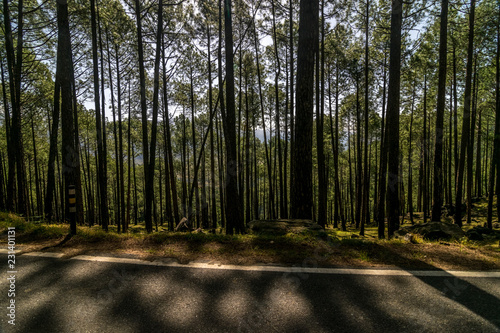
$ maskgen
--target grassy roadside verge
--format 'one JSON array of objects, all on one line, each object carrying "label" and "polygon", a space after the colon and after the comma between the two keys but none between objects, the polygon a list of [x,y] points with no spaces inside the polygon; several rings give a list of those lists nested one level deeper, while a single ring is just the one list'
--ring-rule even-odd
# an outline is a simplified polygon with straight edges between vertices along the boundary
[{"label": "grassy roadside verge", "polygon": [[18,248],[24,252],[38,251],[63,252],[68,257],[83,254],[100,254],[137,257],[147,260],[162,258],[173,258],[182,263],[194,261],[204,261],[217,263],[249,265],[256,264],[273,264],[333,267],[397,267],[410,269],[500,270],[500,251],[498,243],[462,241],[438,242],[431,242],[416,238],[409,240],[379,240],[372,236],[370,227],[365,238],[353,238],[354,231],[343,232],[327,229],[327,237],[319,237],[311,233],[301,234],[289,234],[282,236],[205,234],[187,233],[176,233],[164,231],[147,235],[137,229],[127,234],[107,233],[96,227],[79,227],[77,235],[68,240],[65,238],[69,231],[68,225],[59,224],[43,224],[29,223],[14,215],[0,212],[0,247],[6,247],[6,229],[12,226],[16,228],[16,243]]}]

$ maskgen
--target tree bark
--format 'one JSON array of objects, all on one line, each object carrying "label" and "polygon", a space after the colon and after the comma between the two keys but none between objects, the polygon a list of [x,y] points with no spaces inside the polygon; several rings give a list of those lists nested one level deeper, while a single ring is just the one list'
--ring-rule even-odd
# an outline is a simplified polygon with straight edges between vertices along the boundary
[{"label": "tree bark", "polygon": [[57,67],[56,75],[60,84],[61,102],[60,107],[62,131],[62,164],[64,176],[65,188],[65,195],[61,197],[65,199],[65,210],[70,223],[70,233],[76,235],[76,226],[78,217],[76,204],[77,202],[75,190],[78,186],[77,182],[79,169],[79,161],[77,144],[74,136],[75,126],[74,98],[74,75],[68,15],[68,6],[66,1],[58,1],[57,6],[58,36]]},{"label": "tree bark", "polygon": [[461,227],[462,225],[462,215],[463,181],[467,148],[469,141],[470,124],[471,102],[471,86],[472,76],[473,54],[474,25],[475,5],[475,0],[471,0],[469,19],[469,31],[468,44],[465,87],[464,96],[464,109],[460,153],[459,168],[457,178],[457,190],[455,198],[455,223]]},{"label": "tree bark", "polygon": [[448,0],[442,0],[441,11],[439,59],[438,95],[437,100],[435,138],[434,173],[434,187],[433,196],[432,221],[440,221],[443,202],[443,164],[442,160],[443,150],[444,128],[444,116],[446,92],[447,55],[447,39],[448,7]]},{"label": "tree bark", "polygon": [[403,4],[402,0],[394,0],[392,3],[391,26],[390,48],[389,83],[388,91],[387,128],[391,128],[391,135],[387,137],[388,165],[388,171],[389,175],[387,189],[388,233],[389,239],[393,236],[395,231],[399,228],[399,216],[398,212],[399,202],[399,184],[400,180],[399,169],[399,117],[400,95],[401,41],[402,9]]},{"label": "tree bark", "polygon": [[104,167],[104,159],[106,158],[103,146],[103,134],[101,126],[100,94],[99,81],[99,67],[97,51],[98,50],[97,43],[97,25],[95,5],[95,0],[90,0],[91,12],[92,47],[93,67],[94,93],[94,97],[96,117],[96,121],[98,160],[98,181],[99,185],[100,213],[100,218],[103,229],[107,231],[108,229],[109,218],[107,196],[107,176]]},{"label": "tree bark", "polygon": [[240,218],[240,197],[238,191],[238,173],[236,148],[235,117],[235,102],[234,79],[234,57],[233,46],[232,19],[231,0],[225,0],[225,4],[224,9],[225,13],[224,17],[225,27],[225,44],[226,66],[226,114],[223,120],[224,126],[224,135],[226,143],[226,189],[227,193],[226,198],[226,214],[227,218],[226,229],[226,234],[240,233],[245,233],[243,221]]},{"label": "tree bark", "polygon": [[[497,46],[495,62],[496,68],[496,83],[495,98],[496,102],[495,107],[495,128],[494,132],[493,155],[489,177],[488,198],[487,225],[490,230],[492,229],[493,200],[495,185],[495,177],[499,176],[495,174],[497,170],[497,166],[500,162],[500,18],[497,21]],[[499,18],[500,16],[500,4],[499,6]],[[499,201],[497,196],[497,207]]]},{"label": "tree bark", "polygon": [[312,141],[313,117],[314,55],[318,34],[318,26],[319,4],[318,0],[300,0],[299,36],[297,66],[297,80],[296,103],[297,107],[295,123],[295,134],[293,149],[293,176],[291,190],[291,215],[293,218],[312,219],[313,198],[312,175]]}]

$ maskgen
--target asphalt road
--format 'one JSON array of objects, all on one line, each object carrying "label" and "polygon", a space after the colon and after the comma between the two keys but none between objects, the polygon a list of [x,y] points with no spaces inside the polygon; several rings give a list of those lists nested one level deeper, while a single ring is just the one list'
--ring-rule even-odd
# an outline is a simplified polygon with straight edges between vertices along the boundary
[{"label": "asphalt road", "polygon": [[0,329],[4,332],[263,332],[500,332],[500,277],[457,277],[442,271],[433,276],[392,273],[388,271],[366,271],[328,273],[292,272],[279,268],[275,272],[244,270],[182,267],[145,264],[51,258],[22,255],[16,256],[15,305],[15,326],[8,323],[9,301],[8,293],[10,286],[6,254],[0,254]]}]

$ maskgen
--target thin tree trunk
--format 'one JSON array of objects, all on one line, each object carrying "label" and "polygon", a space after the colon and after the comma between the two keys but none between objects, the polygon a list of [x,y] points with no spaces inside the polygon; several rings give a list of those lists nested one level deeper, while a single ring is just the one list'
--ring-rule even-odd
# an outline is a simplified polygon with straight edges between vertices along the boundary
[{"label": "thin tree trunk", "polygon": [[123,182],[120,176],[120,164],[119,159],[120,159],[118,147],[118,135],[116,125],[116,113],[114,91],[112,70],[111,67],[111,54],[109,44],[109,37],[108,32],[106,27],[106,43],[108,59],[108,64],[109,86],[111,98],[111,102],[113,122],[113,134],[115,150],[115,160],[116,184],[116,189],[115,189],[117,193],[116,198],[116,204],[115,219],[117,227],[117,232],[120,233],[121,231],[121,218],[120,220],[121,204],[120,199],[121,185]]},{"label": "thin tree trunk", "polygon": [[[217,226],[216,194],[215,166],[214,145],[214,133],[213,129],[214,125],[214,122],[211,122],[210,127],[210,169],[211,191],[211,210],[212,228],[214,233],[215,233]],[[207,54],[208,58],[208,79],[209,89],[208,93],[209,97],[209,104],[210,110],[213,110],[212,76],[211,55],[210,49],[211,43],[210,25],[207,25],[207,44],[208,50]]]},{"label": "thin tree trunk", "polygon": [[240,217],[240,198],[237,183],[238,177],[236,145],[235,120],[235,103],[234,80],[234,58],[233,45],[231,0],[225,0],[224,12],[225,30],[225,44],[226,66],[226,104],[227,108],[225,116],[223,113],[224,134],[226,145],[226,162],[227,166],[226,173],[226,189],[227,193],[226,200],[226,213],[227,217],[226,230],[226,234],[240,233],[245,233],[245,228],[243,222]]},{"label": "thin tree trunk", "polygon": [[128,220],[125,219],[125,190],[124,171],[123,138],[122,109],[121,80],[119,58],[118,45],[115,45],[115,56],[117,76],[117,89],[118,115],[119,131],[118,135],[119,141],[118,160],[119,158],[119,179],[121,180],[120,189],[120,218],[122,222],[122,231],[127,233],[128,227]]},{"label": "thin tree trunk", "polygon": [[[142,135],[143,157],[143,165],[144,179],[149,183],[149,170],[150,172],[149,163],[150,159],[149,156],[148,133],[148,120],[146,98],[145,76],[143,44],[142,29],[142,12],[139,0],[135,0],[135,8],[137,31],[138,54],[140,85],[140,99],[142,122]],[[152,232],[152,218],[151,214],[153,194],[153,189],[148,187],[148,190],[145,194],[145,223],[147,232]],[[156,65],[156,58],[155,60],[155,67]],[[159,51],[158,46],[157,49]]]},{"label": "thin tree trunk", "polygon": [[[148,233],[152,232],[151,210],[154,200],[154,185],[155,165],[156,159],[155,155],[156,151],[156,145],[159,102],[159,79],[161,52],[162,48],[163,24],[163,0],[159,0],[158,8],[156,44],[154,70],[154,78],[152,117],[150,149],[149,154],[144,156],[146,159],[149,158],[149,162],[143,166],[150,169],[145,173],[146,191],[145,196],[146,200],[145,215],[145,225]],[[143,131],[145,128],[146,132],[143,136],[146,140],[144,141],[147,151],[147,113],[146,105],[142,105],[142,97],[144,97],[144,103],[145,101],[145,96],[142,96],[142,84],[141,87],[141,106],[143,114]],[[142,53],[142,35],[140,32],[140,17],[138,23],[139,39],[140,49],[139,53]],[[142,59],[139,59],[140,63],[140,66],[143,66]],[[140,8],[138,5],[136,8]]]},{"label": "thin tree trunk", "polygon": [[467,153],[466,149],[469,143],[470,122],[471,100],[471,89],[473,57],[474,22],[475,6],[475,0],[471,0],[469,19],[469,26],[468,49],[467,54],[466,77],[466,81],[464,95],[464,109],[462,131],[462,135],[460,155],[459,168],[457,178],[457,190],[455,200],[455,223],[461,227],[462,225],[462,197],[463,181],[465,165],[466,153]]},{"label": "thin tree trunk", "polygon": [[[495,115],[495,125],[493,149],[493,156],[491,164],[488,192],[488,200],[487,223],[488,228],[492,230],[493,201],[495,182],[495,174],[497,170],[497,166],[500,162],[500,20],[497,20],[497,49],[495,61],[496,69],[496,84],[495,97],[496,101],[495,108],[496,106]],[[497,196],[497,208],[500,201]],[[498,7],[500,17],[500,4]],[[496,176],[498,179],[498,174]]]},{"label": "thin tree trunk", "polygon": [[413,199],[412,188],[413,190],[412,181],[412,136],[414,112],[416,83],[416,78],[413,84],[414,85],[413,89],[410,120],[409,131],[408,164],[408,209],[410,222],[413,226],[414,223],[413,218]]},{"label": "thin tree trunk", "polygon": [[[262,122],[264,138],[264,145],[265,149],[267,170],[269,187],[270,206],[274,207],[274,194],[272,181],[271,160],[269,151],[268,146],[267,134],[266,130],[264,110],[264,100],[262,90],[262,85],[260,67],[258,42],[257,30],[256,32],[255,21],[254,23],[254,43],[256,55],[257,76],[258,80],[259,94],[260,106],[261,110]],[[271,219],[275,218],[274,208],[271,211],[270,217]]]},{"label": "thin tree trunk", "polygon": [[448,4],[448,0],[442,0],[441,11],[439,61],[438,92],[436,115],[435,138],[434,174],[434,187],[433,196],[432,221],[440,221],[441,217],[443,202],[443,162],[442,162],[444,134],[444,119],[446,88],[447,62],[447,46]]},{"label": "thin tree trunk", "polygon": [[[323,133],[324,121],[323,122],[324,114],[324,23],[324,0],[321,0],[321,7],[322,16],[321,21],[321,50],[318,42],[315,43],[316,51],[316,129],[317,151],[318,175],[318,224],[323,227],[326,227],[327,213],[327,183],[325,166],[324,145]],[[320,56],[322,57],[320,61]]]},{"label": "thin tree trunk", "polygon": [[424,86],[423,109],[423,137],[422,141],[423,161],[422,175],[421,178],[422,184],[423,206],[423,222],[426,223],[428,214],[428,208],[427,204],[428,202],[429,192],[428,194],[429,189],[427,186],[427,181],[428,155],[429,153],[427,147],[428,147],[427,126],[427,76],[424,72]]},{"label": "thin tree trunk", "polygon": [[365,125],[364,134],[364,181],[363,190],[364,188],[363,197],[363,205],[364,217],[361,223],[360,235],[364,235],[365,222],[369,222],[369,191],[370,193],[369,175],[368,177],[369,172],[368,147],[368,139],[369,117],[369,17],[370,1],[366,0],[366,15],[365,38],[365,69],[364,67],[365,75],[365,96],[364,105],[365,103],[364,118]]},{"label": "thin tree trunk", "polygon": [[275,7],[274,0],[272,0],[271,3],[272,7],[273,23],[274,52],[276,61],[275,85],[275,97],[276,119],[276,132],[278,155],[279,182],[279,194],[278,198],[279,204],[279,216],[282,217],[285,215],[284,210],[285,210],[284,201],[284,183],[283,176],[282,159],[280,126],[280,114],[279,107],[280,103],[279,98],[279,78],[281,73],[281,69],[280,60],[278,52],[278,44],[276,28],[276,20]]},{"label": "thin tree trunk", "polygon": [[99,83],[99,71],[97,37],[97,25],[95,5],[95,0],[91,0],[90,4],[91,8],[91,19],[92,41],[93,72],[94,88],[94,96],[96,116],[96,124],[98,152],[98,177],[100,205],[100,218],[103,229],[108,231],[109,217],[107,198],[107,176],[104,167],[105,153],[103,145],[103,140],[105,140],[101,126],[100,92]]},{"label": "thin tree trunk", "polygon": [[385,238],[385,212],[386,200],[387,178],[387,148],[385,124],[386,102],[386,55],[384,55],[383,78],[382,112],[381,131],[380,173],[379,188],[379,194],[377,214],[378,230],[378,235],[379,239]]},{"label": "thin tree trunk", "polygon": [[180,218],[178,202],[177,185],[177,179],[175,173],[173,161],[173,156],[171,140],[171,133],[169,120],[168,97],[167,89],[166,72],[165,52],[165,48],[163,47],[162,59],[163,77],[163,90],[164,112],[164,123],[166,134],[166,143],[168,151],[168,159],[169,167],[168,165],[170,184],[170,189],[172,194],[173,214],[174,220],[169,225],[170,231],[174,230],[174,224],[179,222]]},{"label": "thin tree trunk", "polygon": [[472,199],[473,177],[473,165],[474,135],[476,123],[476,107],[475,103],[474,96],[476,90],[477,80],[477,54],[475,60],[473,79],[473,85],[470,98],[471,98],[471,120],[470,128],[469,139],[467,147],[467,177],[466,181],[467,201],[467,223],[470,224],[471,223],[472,205]]}]

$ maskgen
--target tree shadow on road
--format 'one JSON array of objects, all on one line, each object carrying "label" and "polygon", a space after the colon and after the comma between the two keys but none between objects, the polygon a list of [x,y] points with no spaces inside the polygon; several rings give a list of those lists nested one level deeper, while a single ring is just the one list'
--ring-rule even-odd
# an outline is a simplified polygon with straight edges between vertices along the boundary
[{"label": "tree shadow on road", "polygon": [[[493,284],[499,280],[458,278],[421,261],[420,267],[450,275],[449,277],[403,276],[334,275],[299,272],[258,272],[164,267],[42,258],[24,260],[20,256],[20,274],[17,283],[18,321],[14,331],[25,332],[61,332],[78,331],[127,332],[370,332],[378,331],[397,332],[445,331],[462,332],[479,331],[490,332],[500,331],[500,296],[487,291],[488,283]],[[306,267],[314,267],[314,261],[304,261]]]}]

